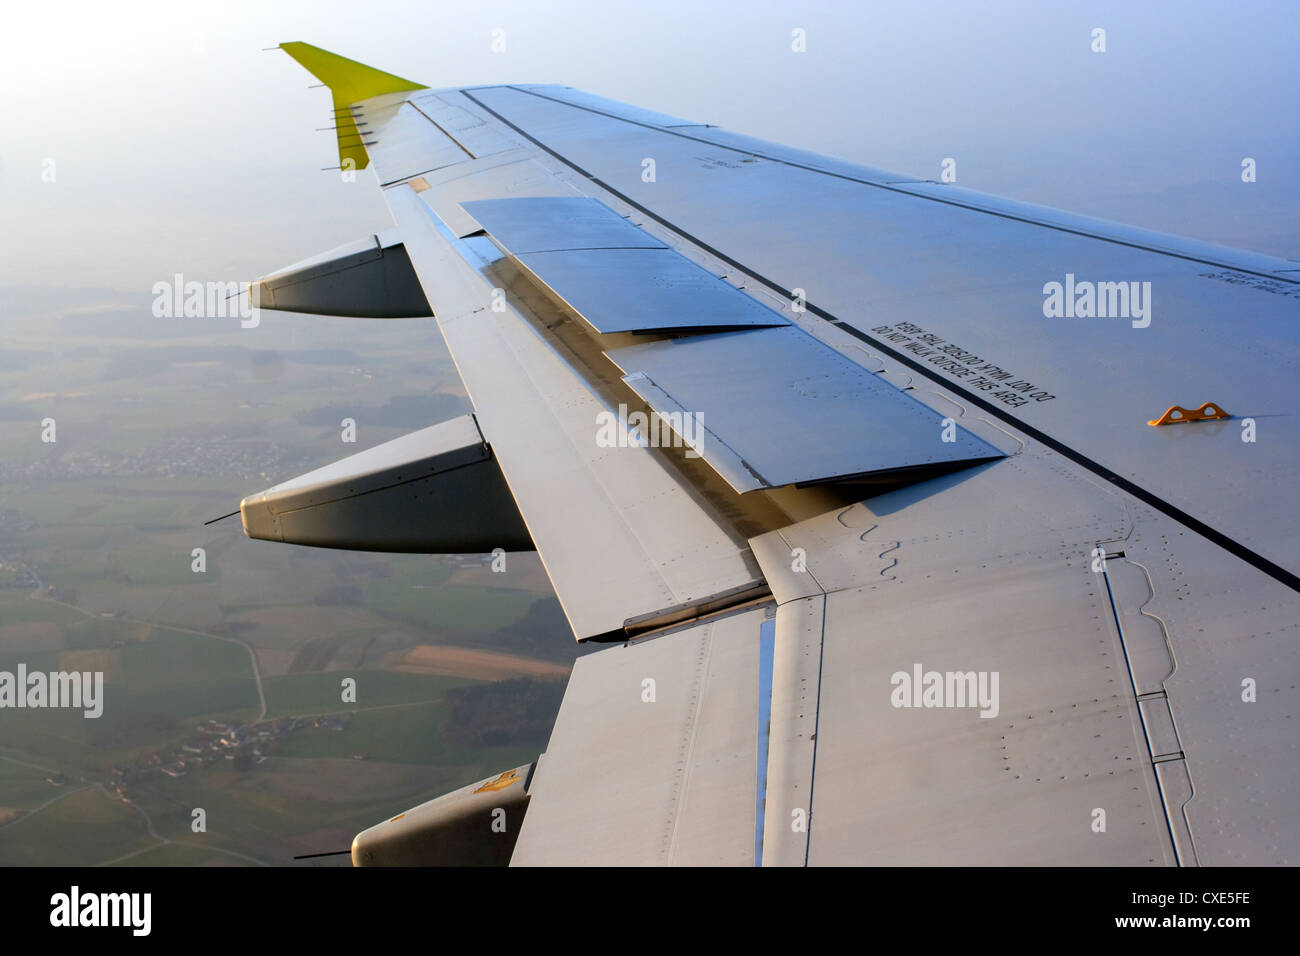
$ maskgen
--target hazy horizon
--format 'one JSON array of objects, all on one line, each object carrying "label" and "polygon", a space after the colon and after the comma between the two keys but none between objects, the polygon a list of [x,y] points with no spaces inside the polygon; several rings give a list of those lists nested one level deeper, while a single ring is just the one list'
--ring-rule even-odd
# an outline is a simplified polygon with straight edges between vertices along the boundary
[{"label": "hazy horizon", "polygon": [[[370,172],[349,183],[321,169],[338,163],[328,124],[329,94],[283,52],[262,49],[296,38],[432,86],[551,81],[867,165],[938,179],[942,159],[955,158],[959,186],[1300,260],[1300,126],[1288,121],[1291,93],[1300,86],[1296,15],[1287,5],[1253,4],[1246,12],[1207,4],[1090,4],[1087,10],[1030,3],[844,6],[836,3],[715,5],[660,2],[611,7],[594,4],[283,4],[274,9],[239,3],[199,12],[152,4],[29,8],[8,12],[0,64],[12,116],[0,138],[0,198],[6,221],[0,281],[9,315],[13,288],[109,289],[134,294],[177,272],[208,279],[248,279],[390,225]],[[1242,158],[1257,161],[1257,182],[1241,182]],[[1107,52],[1091,52],[1091,30],[1106,29]],[[807,53],[790,52],[794,28],[806,31]],[[505,52],[490,50],[493,29],[505,30]]]}]

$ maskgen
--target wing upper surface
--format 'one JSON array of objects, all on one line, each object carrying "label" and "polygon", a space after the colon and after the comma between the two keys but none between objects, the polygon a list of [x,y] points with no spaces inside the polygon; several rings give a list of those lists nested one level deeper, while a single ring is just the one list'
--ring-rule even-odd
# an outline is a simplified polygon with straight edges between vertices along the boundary
[{"label": "wing upper surface", "polygon": [[[408,252],[516,502],[578,638],[621,636],[632,643],[586,658],[575,674],[548,751],[539,764],[517,862],[756,862],[1194,863],[1293,862],[1300,842],[1294,713],[1300,528],[1290,487],[1300,453],[1294,414],[1300,279],[1297,263],[1147,233],[859,167],[550,86],[392,93],[359,105],[375,137],[368,147]],[[486,202],[550,196],[614,210],[639,250],[681,256],[789,326],[715,337],[800,335],[920,406],[934,453],[944,453],[941,421],[1000,458],[937,478],[919,473],[872,497],[861,486],[738,488],[723,465],[629,435],[629,411],[653,415],[660,394],[677,400],[759,363],[739,344],[690,369],[661,357],[699,347],[690,322],[646,337],[590,321],[586,311],[621,312],[610,295],[572,301],[561,290],[589,276],[580,256],[549,279],[527,265],[567,223],[543,224],[515,248]],[[790,409],[760,390],[751,417],[714,436],[728,447],[741,432],[765,454],[781,451],[780,431],[763,428]],[[1171,404],[1225,406],[1236,419],[1159,428],[1146,425]],[[1092,314],[1050,315],[1050,284],[1076,291],[1093,283]],[[673,387],[640,388],[619,357],[655,356]],[[1125,315],[1096,315],[1100,293],[1131,292]],[[671,705],[642,711],[647,677]],[[595,440],[601,419],[616,421],[614,448]],[[872,447],[866,430],[849,428],[844,444]],[[761,634],[774,641],[765,677]],[[1248,417],[1260,440],[1242,441]],[[705,821],[728,821],[711,837]]]}]

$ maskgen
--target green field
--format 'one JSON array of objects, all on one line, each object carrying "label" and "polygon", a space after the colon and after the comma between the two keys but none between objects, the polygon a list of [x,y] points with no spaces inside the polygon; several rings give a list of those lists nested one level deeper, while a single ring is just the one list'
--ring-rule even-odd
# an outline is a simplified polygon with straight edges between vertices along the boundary
[{"label": "green field", "polygon": [[[38,621],[50,621],[58,625],[71,626],[84,620],[84,616],[75,609],[50,602],[31,598],[27,591],[11,591],[0,594],[0,625],[4,625]],[[0,647],[0,656],[5,653],[4,647]]]},{"label": "green field", "polygon": [[48,771],[0,758],[0,808],[15,808],[30,809],[60,795],[63,791],[47,782]]},{"label": "green field", "polygon": [[[62,764],[103,771],[119,762],[190,735],[199,720],[212,716],[256,717],[257,699],[248,652],[235,643],[153,627],[146,639],[109,649],[108,639],[139,627],[123,628],[118,622],[91,620],[81,621],[68,630],[70,648],[99,648],[87,666],[105,670],[102,715],[87,719],[83,709],[22,709],[6,711],[0,723],[0,746],[31,756],[52,758]],[[20,655],[30,671],[59,669],[61,656],[57,651]],[[18,655],[0,654],[0,669],[15,670]]]},{"label": "green field", "polygon": [[[368,759],[396,762],[459,765],[477,762],[483,749],[455,748],[448,745],[439,733],[444,704],[439,701],[355,713],[341,730],[326,728],[307,728],[289,737],[276,751],[277,756],[296,757],[333,757],[359,754]],[[528,761],[537,756],[535,752],[527,756]]]},{"label": "green field", "polygon": [[115,705],[111,696],[105,708],[105,718],[118,706],[126,713],[157,712],[180,718],[245,712],[254,717],[257,699],[251,662],[246,649],[232,642],[156,627],[145,641],[128,645],[122,651],[122,677],[109,685],[109,693],[122,695],[123,701]]},{"label": "green field", "polygon": [[[345,848],[352,834],[399,810],[534,758],[545,743],[531,723],[514,746],[451,746],[444,736],[447,694],[478,680],[382,670],[416,644],[460,644],[555,661],[575,653],[563,619],[546,589],[498,588],[494,575],[463,574],[439,557],[318,550],[247,540],[236,517],[205,526],[249,493],[469,409],[434,323],[365,323],[320,317],[267,316],[258,330],[178,322],[160,325],[139,302],[60,315],[42,296],[39,307],[7,324],[0,361],[0,581],[19,586],[0,590],[0,669],[103,671],[104,715],[88,720],[80,710],[44,708],[0,711],[0,779],[0,864],[100,863],[131,853],[122,865],[244,864],[235,854],[284,863],[296,853]],[[166,775],[205,720],[250,721],[260,709],[249,648],[259,653],[269,718],[346,714],[343,730],[302,726],[265,742],[265,761],[193,760],[179,778]],[[172,844],[155,846],[138,811],[92,786],[121,787]],[[345,675],[358,681],[358,702],[342,703],[340,682]],[[357,444],[340,442],[340,418],[357,419]],[[207,834],[189,830],[194,807],[209,811]],[[57,443],[40,441],[41,419],[57,419]],[[207,573],[191,571],[193,547],[206,549]],[[67,776],[62,788],[44,782],[50,772]],[[40,598],[23,588],[40,582]]]},{"label": "green field", "polygon": [[186,844],[170,843],[152,848],[131,856],[111,865],[123,867],[219,866],[242,866],[247,865],[245,861],[221,852],[216,849],[207,849]]},{"label": "green field", "polygon": [[[378,707],[440,700],[447,689],[474,683],[469,679],[375,670],[340,671],[280,675],[264,679],[263,685],[267,697],[268,717],[301,716],[348,713]],[[356,680],[356,703],[342,702],[342,681],[345,677]]]},{"label": "green field", "polygon": [[536,592],[508,589],[471,588],[451,586],[436,586],[427,579],[415,582],[426,586],[417,588],[409,581],[389,579],[373,582],[366,587],[366,602],[390,617],[461,631],[488,633],[510,625],[521,618],[537,598]]},{"label": "green field", "polygon": [[147,832],[143,818],[131,807],[94,789],[68,792],[62,799],[0,830],[0,860],[6,865],[41,865],[45,866],[86,865],[105,862],[155,843]]}]

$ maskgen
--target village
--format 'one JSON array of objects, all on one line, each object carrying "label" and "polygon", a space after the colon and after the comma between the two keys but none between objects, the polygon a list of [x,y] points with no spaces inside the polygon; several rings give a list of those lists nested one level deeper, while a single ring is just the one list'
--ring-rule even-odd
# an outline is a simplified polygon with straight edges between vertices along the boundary
[{"label": "village", "polygon": [[[313,717],[289,717],[252,723],[232,722],[226,723],[211,719],[196,726],[194,734],[177,748],[156,753],[148,757],[112,768],[105,783],[105,789],[126,800],[130,784],[144,776],[158,774],[178,778],[220,761],[230,761],[234,769],[244,771],[251,770],[265,762],[274,750],[278,742],[291,733],[309,728],[343,731],[351,719],[349,715],[338,716],[329,715]],[[365,754],[353,754],[353,759],[364,759]]]}]

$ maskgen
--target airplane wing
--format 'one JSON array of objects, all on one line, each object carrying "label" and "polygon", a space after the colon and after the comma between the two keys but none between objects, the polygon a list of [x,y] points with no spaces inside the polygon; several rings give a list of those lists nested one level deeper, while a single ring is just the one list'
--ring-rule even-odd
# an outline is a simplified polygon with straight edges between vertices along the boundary
[{"label": "airplane wing", "polygon": [[547,749],[536,761],[399,815],[357,836],[354,863],[671,864],[1284,864],[1300,860],[1297,709],[1300,534],[1295,493],[1300,262],[1220,248],[833,160],[556,86],[515,85],[431,90],[300,43],[282,45],[332,90],[342,172],[373,168],[395,229],[261,280],[262,303],[331,314],[435,316],[474,411],[247,498],[240,510],[249,536],[320,546],[436,552],[536,549],[577,640],[611,645],[577,660]]}]

